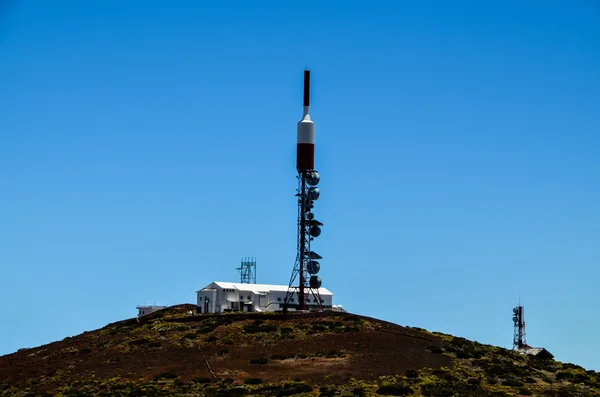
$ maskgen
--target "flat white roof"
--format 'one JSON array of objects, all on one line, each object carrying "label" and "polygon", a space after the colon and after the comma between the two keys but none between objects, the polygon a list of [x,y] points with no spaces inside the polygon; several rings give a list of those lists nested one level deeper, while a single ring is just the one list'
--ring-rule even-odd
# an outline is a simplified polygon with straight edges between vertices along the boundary
[{"label": "flat white roof", "polygon": [[[241,283],[223,282],[216,281],[210,284],[206,287],[196,292],[199,292],[205,289],[210,289],[214,285],[215,285],[223,289],[234,289],[242,291],[248,291],[256,293],[271,292],[269,291],[278,292],[287,292],[289,287],[285,285],[254,284]],[[328,295],[333,296],[333,293],[325,288],[319,288],[318,290],[320,295]]]}]

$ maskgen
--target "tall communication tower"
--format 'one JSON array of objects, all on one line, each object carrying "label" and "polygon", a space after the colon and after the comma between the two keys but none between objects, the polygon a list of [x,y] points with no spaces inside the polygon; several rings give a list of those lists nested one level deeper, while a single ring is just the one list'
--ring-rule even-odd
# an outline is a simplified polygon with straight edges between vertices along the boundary
[{"label": "tall communication tower", "polygon": [[529,347],[526,342],[525,324],[524,315],[524,307],[520,304],[513,309],[514,336],[513,337],[513,349],[527,348]]},{"label": "tall communication tower", "polygon": [[[299,310],[306,310],[310,307],[322,309],[322,302],[319,292],[322,282],[321,277],[317,275],[320,269],[320,264],[317,260],[323,258],[311,250],[311,242],[321,234],[322,223],[316,220],[313,213],[314,203],[320,196],[320,192],[317,186],[320,180],[319,174],[314,168],[315,138],[315,126],[309,115],[310,89],[310,70],[304,70],[304,81],[303,118],[298,124],[297,131],[297,174],[298,220],[297,255],[284,304],[284,311],[293,306]],[[311,294],[314,300],[310,302]],[[294,300],[297,295],[297,304]]]},{"label": "tall communication tower", "polygon": [[256,284],[256,258],[242,258],[240,267],[236,269],[240,272],[241,279],[241,283]]}]

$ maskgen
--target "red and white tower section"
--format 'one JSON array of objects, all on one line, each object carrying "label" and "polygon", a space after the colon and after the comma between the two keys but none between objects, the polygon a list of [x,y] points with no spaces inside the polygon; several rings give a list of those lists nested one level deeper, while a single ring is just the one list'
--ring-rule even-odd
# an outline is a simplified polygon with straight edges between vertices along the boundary
[{"label": "red and white tower section", "polygon": [[305,171],[314,170],[315,136],[315,123],[311,120],[309,112],[310,102],[310,70],[304,70],[304,90],[303,113],[302,121],[298,122],[297,133],[297,161],[296,167],[299,173]]},{"label": "red and white tower section", "polygon": [[296,162],[298,185],[297,191],[298,203],[298,232],[297,255],[284,305],[284,312],[291,308],[298,310],[322,310],[323,308],[319,292],[322,282],[321,277],[316,274],[320,272],[320,264],[317,260],[323,258],[311,249],[311,242],[321,234],[322,223],[316,220],[312,211],[315,201],[320,197],[320,192],[317,186],[320,180],[319,174],[315,169],[315,125],[309,115],[310,95],[310,71],[304,70],[304,87],[303,116],[297,127],[297,157]]}]

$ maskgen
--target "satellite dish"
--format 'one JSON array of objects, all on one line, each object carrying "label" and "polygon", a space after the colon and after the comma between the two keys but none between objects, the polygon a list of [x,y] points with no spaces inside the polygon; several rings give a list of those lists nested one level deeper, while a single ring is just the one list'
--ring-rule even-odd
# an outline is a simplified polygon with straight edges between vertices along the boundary
[{"label": "satellite dish", "polygon": [[317,260],[322,259],[324,259],[320,255],[312,251],[310,251],[306,253],[306,257],[312,260],[317,259]]},{"label": "satellite dish", "polygon": [[312,213],[308,213],[307,215],[307,219],[309,220],[313,220],[314,218],[314,214]]},{"label": "satellite dish", "polygon": [[515,316],[514,315],[513,320],[515,323],[518,322],[518,318],[519,317]]},{"label": "satellite dish", "polygon": [[320,270],[320,263],[317,261],[309,261],[307,265],[307,270],[309,274],[317,274]]},{"label": "satellite dish", "polygon": [[318,172],[314,171],[307,174],[307,183],[311,186],[317,186],[320,180],[320,176]]},{"label": "satellite dish", "polygon": [[308,191],[308,195],[309,199],[313,200],[317,200],[318,199],[320,195],[320,191],[318,187],[316,187],[312,186],[314,187],[310,187]]},{"label": "satellite dish", "polygon": [[518,308],[514,308],[513,311],[514,314],[517,314],[518,312]]},{"label": "satellite dish", "polygon": [[320,227],[316,226],[312,226],[309,231],[310,235],[314,237],[318,237],[321,233],[321,231]]},{"label": "satellite dish", "polygon": [[322,284],[322,280],[321,277],[314,275],[310,277],[310,279],[309,283],[311,288],[316,289],[320,288]]}]

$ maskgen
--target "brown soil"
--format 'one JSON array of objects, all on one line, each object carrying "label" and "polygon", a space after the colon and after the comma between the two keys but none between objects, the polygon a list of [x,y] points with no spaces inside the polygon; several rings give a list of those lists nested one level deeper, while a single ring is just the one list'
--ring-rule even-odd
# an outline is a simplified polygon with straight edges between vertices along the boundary
[{"label": "brown soil", "polygon": [[[374,380],[384,375],[404,374],[407,369],[434,368],[450,365],[453,359],[446,355],[431,353],[430,348],[443,346],[444,339],[426,332],[356,315],[336,313],[297,314],[288,316],[251,314],[228,315],[234,322],[216,328],[211,332],[184,340],[180,336],[190,331],[197,332],[207,323],[209,316],[181,316],[172,318],[155,313],[139,320],[131,319],[108,325],[101,329],[35,348],[24,350],[0,357],[0,383],[40,390],[49,390],[76,379],[86,379],[92,376],[101,379],[117,377],[135,380],[142,378],[150,379],[165,372],[176,374],[183,382],[202,377],[232,378],[235,382],[250,378],[260,378],[266,381],[297,379],[315,382],[342,383],[353,377],[357,379]],[[278,327],[276,332],[247,334],[242,327],[262,318]],[[345,332],[309,331],[312,324],[329,324],[333,322],[343,323]],[[172,313],[184,313],[192,307],[187,304],[168,309]],[[291,328],[295,339],[286,339],[279,330],[283,327]],[[338,353],[341,357],[321,357],[318,352],[331,351]],[[271,359],[272,355],[298,356],[307,358]],[[250,360],[268,358],[267,364],[251,364]],[[146,345],[149,340],[161,346]],[[211,334],[216,341],[205,340]],[[35,379],[43,379],[37,388]],[[186,329],[173,331],[173,326]]]}]

